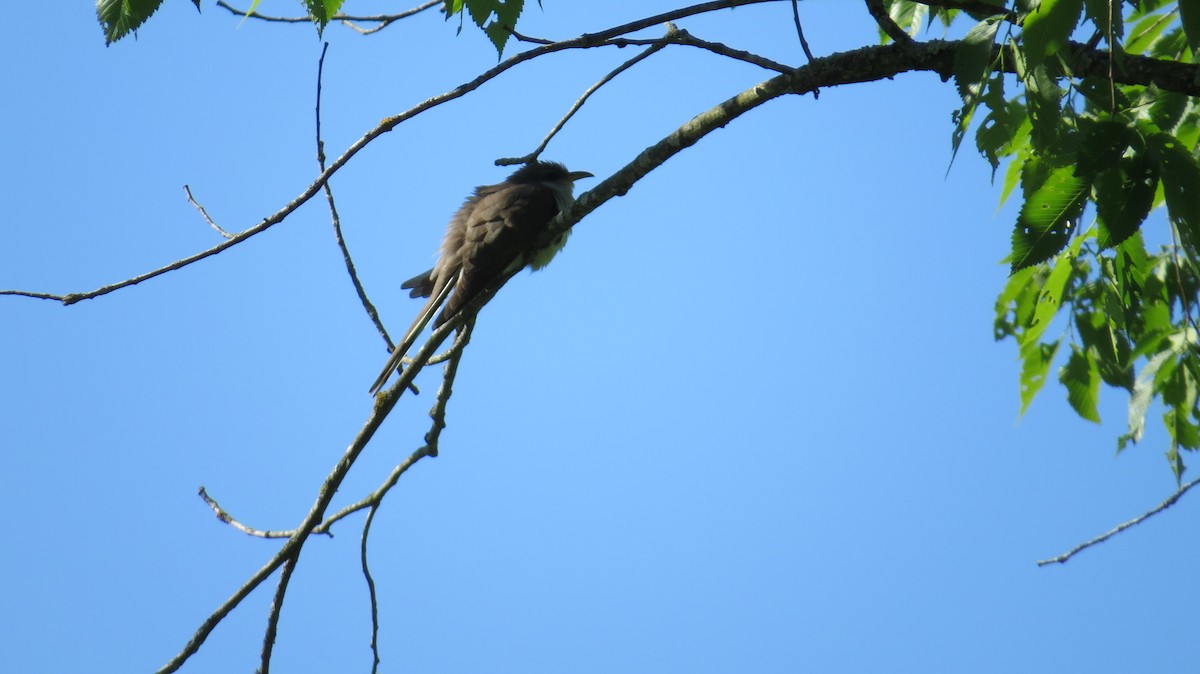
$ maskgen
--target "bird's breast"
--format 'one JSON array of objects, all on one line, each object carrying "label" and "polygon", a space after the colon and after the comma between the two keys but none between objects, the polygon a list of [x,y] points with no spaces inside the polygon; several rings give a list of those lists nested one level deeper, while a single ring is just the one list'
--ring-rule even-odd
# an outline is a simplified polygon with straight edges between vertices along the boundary
[{"label": "bird's breast", "polygon": [[570,235],[572,230],[566,230],[548,245],[534,252],[529,262],[531,269],[536,271],[548,265],[555,256],[565,245]]}]

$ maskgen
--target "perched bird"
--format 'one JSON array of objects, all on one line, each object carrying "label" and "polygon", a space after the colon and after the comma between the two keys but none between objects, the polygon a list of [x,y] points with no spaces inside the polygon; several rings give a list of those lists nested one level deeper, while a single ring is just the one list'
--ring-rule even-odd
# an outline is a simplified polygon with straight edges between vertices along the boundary
[{"label": "perched bird", "polygon": [[435,329],[452,318],[490,283],[507,272],[529,266],[535,270],[543,268],[565,244],[571,230],[539,248],[538,239],[553,218],[572,203],[574,182],[594,175],[588,172],[570,171],[558,162],[534,161],[517,170],[502,183],[478,187],[449,221],[435,267],[404,282],[401,287],[410,290],[410,297],[430,297],[392,353],[386,365],[370,389],[372,395],[379,391],[431,320]]}]

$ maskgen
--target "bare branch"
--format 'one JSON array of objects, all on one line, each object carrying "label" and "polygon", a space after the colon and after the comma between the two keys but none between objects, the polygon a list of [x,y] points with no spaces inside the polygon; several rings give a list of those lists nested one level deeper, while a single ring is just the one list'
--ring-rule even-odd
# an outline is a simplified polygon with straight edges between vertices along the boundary
[{"label": "bare branch", "polygon": [[[331,21],[338,21],[357,32],[365,35],[377,32],[397,21],[407,18],[442,4],[442,0],[430,0],[411,9],[395,14],[363,16],[338,13],[331,17]],[[218,0],[217,5],[238,16],[260,20],[266,22],[289,23],[311,23],[312,19],[308,16],[292,17],[284,17],[264,15],[256,11],[249,12],[231,6],[223,0]],[[355,23],[377,23],[374,27],[365,29],[358,27]]]},{"label": "bare branch", "polygon": [[[661,39],[673,44],[699,48],[736,60],[742,61],[769,70],[781,73],[789,73],[793,71],[794,67],[782,64],[757,54],[743,50],[734,49],[722,43],[708,41],[695,37],[686,30],[681,29]],[[616,39],[608,41],[614,45],[619,47],[627,45],[651,43],[652,41]]]},{"label": "bare branch", "polygon": [[[341,253],[346,269],[359,300],[371,321],[386,343],[388,350],[392,349],[394,345],[373,304],[369,299],[362,283],[357,275],[356,269],[344,238],[330,182],[326,181],[324,191],[329,209],[336,243]],[[326,169],[326,158],[321,131],[321,98],[323,75],[323,66],[329,43],[325,41],[318,64],[315,111],[315,130],[318,168],[323,174]]]},{"label": "bare branch", "polygon": [[205,487],[201,486],[198,491],[199,495],[214,512],[221,521],[248,535],[261,538],[287,538],[294,534],[294,531],[263,530],[253,528],[243,524],[234,517],[207,494]]},{"label": "bare branch", "polygon": [[368,512],[364,522],[360,543],[360,559],[362,570],[368,589],[371,620],[372,624],[370,645],[373,656],[371,674],[376,674],[381,660],[379,655],[378,638],[379,628],[378,605],[375,582],[369,568],[367,546],[370,530],[375,514],[378,510],[378,503],[372,505]]},{"label": "bare branch", "polygon": [[220,234],[224,238],[229,239],[234,236],[222,228],[210,217],[205,208],[194,199],[189,186],[185,184],[183,188],[186,194],[188,202],[196,208],[208,224]]},{"label": "bare branch", "polygon": [[299,548],[295,555],[287,559],[283,566],[277,586],[276,592],[270,607],[267,628],[265,632],[259,667],[256,674],[269,674],[270,668],[270,660],[277,633],[278,625],[287,588],[293,573],[298,563]]},{"label": "bare branch", "polygon": [[811,64],[814,58],[813,54],[805,38],[798,9],[798,0],[791,0],[791,5],[793,12],[794,23],[802,49],[808,60]]},{"label": "bare branch", "polygon": [[1104,542],[1125,530],[1137,525],[1172,506],[1188,491],[1200,482],[1200,477],[1184,485],[1156,507],[1133,519],[1120,524],[1102,535],[1080,544],[1068,551],[1056,557],[1037,561],[1039,567],[1056,563],[1063,564],[1076,554],[1090,547]]},{"label": "bare branch", "polygon": [[[504,158],[496,160],[496,165],[503,166],[528,163],[536,160],[545,149],[553,138],[585,103],[592,94],[623,72],[667,46],[667,42],[659,41],[648,49],[617,67],[587,89],[550,131],[534,151],[520,158]],[[667,35],[669,36],[678,30],[673,23],[667,23]]]}]

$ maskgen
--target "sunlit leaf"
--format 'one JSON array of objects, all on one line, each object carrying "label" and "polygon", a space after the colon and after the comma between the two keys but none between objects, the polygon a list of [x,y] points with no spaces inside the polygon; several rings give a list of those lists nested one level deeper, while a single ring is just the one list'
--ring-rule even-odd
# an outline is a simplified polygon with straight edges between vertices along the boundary
[{"label": "sunlit leaf", "polygon": [[1031,403],[1046,382],[1046,378],[1059,346],[1060,339],[1048,344],[1037,342],[1021,348],[1022,367],[1020,377],[1020,392],[1021,404],[1019,414],[1023,416]]},{"label": "sunlit leaf", "polygon": [[96,0],[96,13],[105,36],[107,46],[134,31],[140,26],[159,8],[163,0]]},{"label": "sunlit leaf", "polygon": [[1011,255],[1013,271],[1048,260],[1064,248],[1069,239],[1074,222],[1081,214],[1089,189],[1087,181],[1074,175],[1073,167],[1055,168],[1036,190],[1026,198],[1019,215],[1012,237],[1012,250]]},{"label": "sunlit leaf", "polygon": [[1099,424],[1100,420],[1097,408],[1100,382],[1100,377],[1094,361],[1090,354],[1074,347],[1066,364],[1060,369],[1059,380],[1067,389],[1068,402],[1080,417]]},{"label": "sunlit leaf", "polygon": [[1022,37],[1026,60],[1031,69],[1041,65],[1047,57],[1056,54],[1065,44],[1078,22],[1083,6],[1083,0],[1042,0],[1038,6],[1026,16]]}]

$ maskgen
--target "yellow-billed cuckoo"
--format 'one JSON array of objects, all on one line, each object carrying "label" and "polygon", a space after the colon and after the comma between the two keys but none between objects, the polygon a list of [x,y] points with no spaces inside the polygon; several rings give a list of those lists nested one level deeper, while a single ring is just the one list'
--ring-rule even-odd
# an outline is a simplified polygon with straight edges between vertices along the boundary
[{"label": "yellow-billed cuckoo", "polygon": [[[566,231],[547,244],[539,247],[539,236],[554,217],[573,202],[573,182],[593,175],[587,172],[571,172],[558,162],[534,161],[517,170],[502,183],[477,187],[449,222],[437,260],[433,268],[402,283],[402,289],[411,289],[410,297],[430,297],[392,353],[383,370],[370,389],[375,394],[399,366],[405,354],[432,319],[435,329],[452,318],[490,283],[507,272],[529,265],[534,271],[543,268],[565,244],[570,232]],[[433,319],[440,306],[441,313]]]}]

